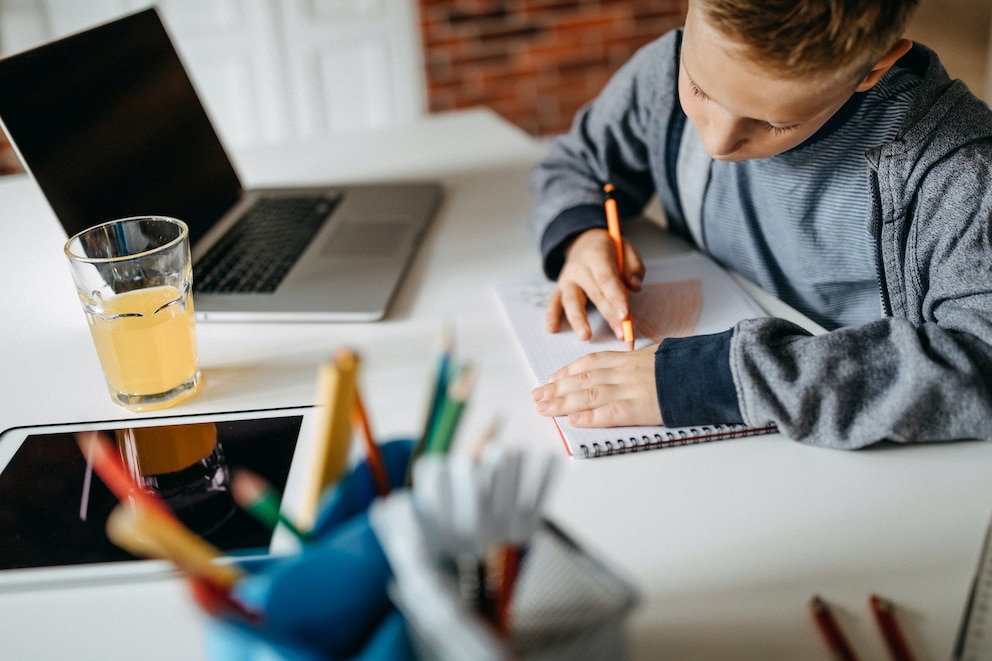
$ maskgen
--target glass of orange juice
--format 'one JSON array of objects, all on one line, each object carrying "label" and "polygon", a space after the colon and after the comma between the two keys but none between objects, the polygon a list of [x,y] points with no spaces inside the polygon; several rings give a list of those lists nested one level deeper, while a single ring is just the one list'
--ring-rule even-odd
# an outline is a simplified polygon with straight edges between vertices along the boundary
[{"label": "glass of orange juice", "polygon": [[200,386],[192,291],[192,272],[187,226],[182,221],[169,217],[142,216],[110,221],[83,231],[68,240],[64,249],[112,399],[128,409],[139,411],[169,407],[193,396]]}]

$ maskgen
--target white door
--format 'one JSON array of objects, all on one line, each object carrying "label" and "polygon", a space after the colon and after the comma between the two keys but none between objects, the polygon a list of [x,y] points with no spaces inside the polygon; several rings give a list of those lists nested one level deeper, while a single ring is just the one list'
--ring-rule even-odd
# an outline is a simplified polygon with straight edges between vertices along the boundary
[{"label": "white door", "polygon": [[[416,0],[160,0],[157,4],[204,103],[224,141],[230,147],[297,141],[330,133],[382,127],[404,123],[426,113],[426,97]],[[9,54],[149,6],[145,0],[0,0],[0,54]]]}]

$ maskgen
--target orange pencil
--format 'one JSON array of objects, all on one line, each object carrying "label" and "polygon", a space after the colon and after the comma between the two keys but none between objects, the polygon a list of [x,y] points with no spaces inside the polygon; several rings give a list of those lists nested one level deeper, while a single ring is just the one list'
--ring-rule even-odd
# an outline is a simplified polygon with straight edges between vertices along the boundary
[{"label": "orange pencil", "polygon": [[360,392],[356,385],[354,396],[354,423],[361,428],[367,447],[367,462],[378,493],[383,497],[391,491],[391,486],[379,446],[376,444]]},{"label": "orange pencil", "polygon": [[[618,270],[622,279],[624,264],[622,239],[616,202],[612,194],[614,189],[613,185],[608,183],[603,187],[606,194],[605,207],[608,232],[614,244],[617,258]],[[634,331],[630,311],[628,306],[627,314],[622,321],[623,334],[624,340],[631,351],[634,347]]]}]

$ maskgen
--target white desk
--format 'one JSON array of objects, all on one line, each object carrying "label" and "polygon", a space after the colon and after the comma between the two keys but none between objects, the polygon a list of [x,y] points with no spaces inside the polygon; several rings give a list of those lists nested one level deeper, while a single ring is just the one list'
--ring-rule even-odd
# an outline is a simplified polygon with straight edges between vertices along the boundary
[{"label": "white desk", "polygon": [[[867,607],[872,591],[897,601],[911,646],[921,660],[949,658],[992,503],[992,444],[968,443],[846,452],[809,448],[774,435],[610,458],[566,461],[549,504],[549,516],[630,580],[640,590],[641,602],[629,621],[630,652],[635,659],[829,659],[806,606],[810,595],[818,592],[838,607],[840,623],[863,659],[886,659],[883,643]],[[529,398],[532,378],[488,287],[491,277],[539,269],[539,260],[526,229],[528,168],[543,150],[539,144],[485,111],[435,117],[408,129],[309,146],[239,155],[246,183],[383,178],[441,178],[447,187],[446,201],[385,321],[371,324],[198,325],[205,388],[198,397],[175,411],[190,413],[313,403],[317,364],[339,346],[350,345],[364,355],[363,384],[374,426],[383,438],[418,429],[439,330],[445,323],[455,330],[458,355],[474,359],[480,377],[461,429],[471,439],[498,413],[505,417],[504,438],[539,452],[563,452],[551,422],[535,414]],[[31,181],[22,176],[0,180],[0,208],[4,240],[0,287],[5,303],[0,380],[0,427],[129,416],[110,402],[60,248],[65,236]],[[0,592],[0,654],[5,658],[202,659],[201,618],[178,580],[155,580],[141,583]],[[636,228],[647,253],[679,249],[647,225]]]}]

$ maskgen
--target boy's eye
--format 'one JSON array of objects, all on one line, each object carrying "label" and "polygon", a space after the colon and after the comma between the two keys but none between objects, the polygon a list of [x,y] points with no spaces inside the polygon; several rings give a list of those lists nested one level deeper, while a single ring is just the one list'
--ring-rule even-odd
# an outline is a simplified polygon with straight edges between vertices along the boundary
[{"label": "boy's eye", "polygon": [[767,131],[772,133],[776,135],[781,135],[795,130],[800,126],[797,124],[786,126],[775,126],[768,123],[764,123],[764,127]]},{"label": "boy's eye", "polygon": [[706,94],[699,89],[696,85],[690,82],[690,88],[694,96],[703,100],[708,98]]}]

